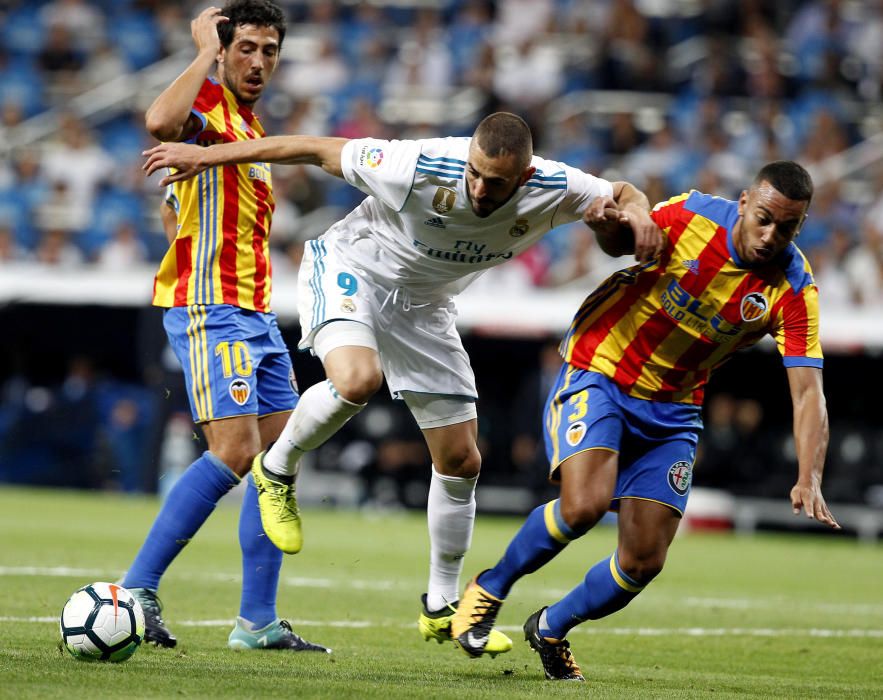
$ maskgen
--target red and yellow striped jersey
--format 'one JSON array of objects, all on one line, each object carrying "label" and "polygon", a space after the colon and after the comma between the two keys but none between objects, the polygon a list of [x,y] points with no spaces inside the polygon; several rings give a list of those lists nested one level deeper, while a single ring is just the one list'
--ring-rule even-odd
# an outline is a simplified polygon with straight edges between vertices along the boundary
[{"label": "red and yellow striped jersey", "polygon": [[743,267],[733,246],[732,230],[738,219],[738,204],[734,202],[693,191],[657,205],[651,216],[667,235],[666,246],[658,260],[619,271],[607,279],[582,303],[559,350],[567,363],[579,368],[598,372],[612,379],[625,393],[641,399],[701,405],[710,372],[738,350],[755,344],[766,334],[773,335],[786,366],[823,366],[818,331],[818,294],[808,262],[793,242],[772,263],[756,268]]},{"label": "red and yellow striped jersey", "polygon": [[[271,291],[271,269],[268,240],[272,215],[275,205],[269,164],[248,163],[213,167],[193,178],[175,183],[173,195],[178,203],[178,230],[176,238],[164,257],[155,279],[153,304],[162,307],[194,305],[228,304],[250,310],[269,312]],[[265,135],[262,126],[249,107],[239,104],[231,91],[212,79],[206,79],[191,110],[203,123],[202,129],[192,140],[201,145],[259,138]]]}]

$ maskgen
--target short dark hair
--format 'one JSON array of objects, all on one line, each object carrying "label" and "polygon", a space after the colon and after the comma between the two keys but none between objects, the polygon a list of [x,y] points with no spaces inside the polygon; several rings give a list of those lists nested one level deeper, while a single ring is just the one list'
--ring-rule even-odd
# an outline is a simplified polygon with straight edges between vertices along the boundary
[{"label": "short dark hair", "polygon": [[486,117],[478,124],[473,137],[486,155],[493,158],[503,155],[517,155],[525,168],[529,165],[533,152],[533,145],[530,129],[525,121],[520,117],[514,114],[506,112],[497,112]]},{"label": "short dark hair", "polygon": [[793,161],[773,161],[763,166],[754,179],[754,187],[766,181],[787,198],[796,201],[811,201],[814,192],[814,188],[811,176],[801,165]]},{"label": "short dark hair", "polygon": [[268,26],[276,29],[278,33],[280,49],[286,33],[286,20],[281,8],[269,0],[233,0],[225,5],[220,13],[229,20],[218,24],[218,35],[224,48],[228,48],[232,42],[237,26],[243,25]]}]

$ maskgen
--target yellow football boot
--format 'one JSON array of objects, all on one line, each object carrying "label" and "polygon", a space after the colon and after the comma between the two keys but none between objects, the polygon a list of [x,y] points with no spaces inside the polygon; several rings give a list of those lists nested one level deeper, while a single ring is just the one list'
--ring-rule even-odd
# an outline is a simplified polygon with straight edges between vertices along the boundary
[{"label": "yellow football boot", "polygon": [[295,554],[301,550],[303,542],[301,523],[294,484],[286,484],[269,477],[263,469],[262,458],[265,453],[261,452],[254,459],[251,470],[258,495],[259,509],[264,530],[270,540],[284,553]]},{"label": "yellow football boot", "polygon": [[492,629],[503,601],[491,595],[478,584],[476,577],[467,585],[456,611],[451,620],[451,636],[455,644],[471,657],[476,657],[486,654],[493,656],[510,651],[512,647],[512,640],[497,630]]}]

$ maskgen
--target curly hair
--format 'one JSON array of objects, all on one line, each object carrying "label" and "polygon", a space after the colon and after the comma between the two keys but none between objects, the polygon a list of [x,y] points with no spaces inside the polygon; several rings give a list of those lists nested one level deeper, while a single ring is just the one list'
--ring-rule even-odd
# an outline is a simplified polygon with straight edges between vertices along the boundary
[{"label": "curly hair", "polygon": [[229,21],[218,24],[218,32],[222,45],[227,49],[231,43],[237,26],[244,25],[266,26],[274,28],[278,31],[280,49],[286,33],[286,19],[281,9],[272,0],[232,0],[223,7],[221,14],[229,19]]},{"label": "curly hair", "polygon": [[810,174],[800,165],[793,161],[773,161],[763,166],[754,179],[754,185],[756,186],[765,181],[789,199],[797,201],[811,201],[813,194],[813,184]]}]

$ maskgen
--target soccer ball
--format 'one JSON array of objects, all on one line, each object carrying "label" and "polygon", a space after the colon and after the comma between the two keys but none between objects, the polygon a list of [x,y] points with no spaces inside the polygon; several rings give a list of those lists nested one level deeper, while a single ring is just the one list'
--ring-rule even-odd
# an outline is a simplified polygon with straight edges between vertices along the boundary
[{"label": "soccer ball", "polygon": [[124,661],[133,655],[143,640],[145,629],[144,615],[140,604],[127,589],[115,584],[96,582],[81,588],[72,594],[63,608],[60,621],[60,629],[63,644],[74,658],[87,661],[99,660],[117,662]]}]

